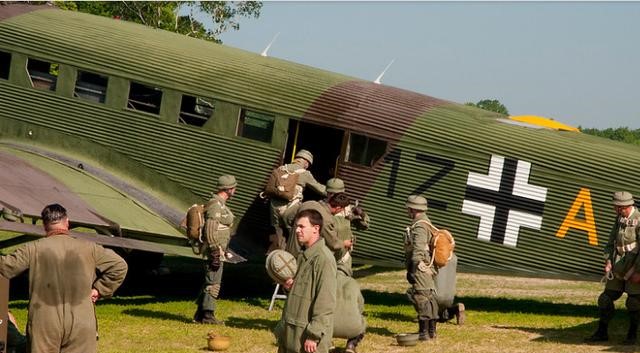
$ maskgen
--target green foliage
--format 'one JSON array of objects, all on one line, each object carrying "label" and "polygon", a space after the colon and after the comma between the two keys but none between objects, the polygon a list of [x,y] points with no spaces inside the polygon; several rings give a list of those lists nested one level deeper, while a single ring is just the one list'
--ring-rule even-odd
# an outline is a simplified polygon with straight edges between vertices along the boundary
[{"label": "green foliage", "polygon": [[482,109],[495,112],[506,115],[509,115],[508,109],[501,103],[497,100],[484,99],[476,103],[468,102],[464,104],[468,106],[473,106]]},{"label": "green foliage", "polygon": [[[230,29],[237,30],[241,27],[237,18],[244,17],[259,18],[262,3],[258,1],[244,1],[236,2],[214,1],[94,1],[59,1],[54,4],[63,9],[77,11],[139,23],[145,25],[215,42],[221,42],[218,37],[222,33]],[[195,17],[205,15],[209,17],[213,24],[213,28],[207,29],[204,23]]]},{"label": "green foliage", "polygon": [[587,134],[606,138],[617,141],[638,145],[640,145],[640,129],[631,130],[627,127],[611,128],[604,129],[602,130],[594,128],[583,128],[579,127],[582,132]]}]

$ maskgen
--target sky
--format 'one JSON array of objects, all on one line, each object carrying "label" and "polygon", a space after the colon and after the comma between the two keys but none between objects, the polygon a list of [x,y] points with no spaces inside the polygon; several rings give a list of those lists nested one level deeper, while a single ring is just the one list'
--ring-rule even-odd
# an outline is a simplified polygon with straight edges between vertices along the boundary
[{"label": "sky", "polygon": [[477,102],[483,99],[497,99],[506,106],[511,115],[540,115],[571,125],[592,128],[625,127],[640,129],[640,2],[282,2],[264,1],[259,19],[240,18],[240,30],[223,33],[221,38],[224,44],[260,54],[279,32],[267,55],[367,80],[374,81],[390,62],[395,60],[382,79],[384,84],[459,103]]}]

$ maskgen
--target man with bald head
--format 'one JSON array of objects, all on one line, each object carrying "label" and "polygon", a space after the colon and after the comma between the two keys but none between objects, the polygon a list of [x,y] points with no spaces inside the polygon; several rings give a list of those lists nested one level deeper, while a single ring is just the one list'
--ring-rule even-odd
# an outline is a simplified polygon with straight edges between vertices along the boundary
[{"label": "man with bald head", "polygon": [[32,353],[47,352],[82,353],[91,353],[97,351],[97,327],[94,304],[99,298],[110,297],[123,281],[127,272],[127,266],[124,260],[114,252],[92,242],[72,238],[69,234],[69,221],[65,207],[58,204],[51,204],[44,208],[41,215],[46,233],[45,238],[25,244],[10,255],[0,256],[0,274],[5,277],[12,278],[29,269],[29,310],[27,328],[28,351]]}]

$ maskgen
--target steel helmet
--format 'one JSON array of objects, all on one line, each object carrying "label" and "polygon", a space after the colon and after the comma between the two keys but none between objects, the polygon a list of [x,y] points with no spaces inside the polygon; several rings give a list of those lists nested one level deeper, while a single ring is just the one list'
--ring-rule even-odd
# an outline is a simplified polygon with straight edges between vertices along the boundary
[{"label": "steel helmet", "polygon": [[218,178],[217,189],[220,190],[225,190],[233,188],[237,186],[236,178],[234,176],[230,175],[223,175]]},{"label": "steel helmet", "polygon": [[345,186],[343,181],[339,178],[332,178],[327,181],[326,186],[326,191],[329,193],[341,193],[345,192]]},{"label": "steel helmet", "polygon": [[303,149],[302,149],[295,154],[295,158],[302,158],[308,161],[310,165],[313,164],[313,157],[312,153],[307,150]]},{"label": "steel helmet", "polygon": [[409,196],[406,203],[406,207],[409,208],[416,210],[425,211],[427,210],[427,199],[422,196],[418,195],[412,195],[410,196]]},{"label": "steel helmet", "polygon": [[275,281],[280,284],[284,284],[287,279],[294,277],[297,271],[297,262],[294,256],[290,253],[286,251],[277,249],[271,252],[267,257],[265,265],[268,275]]},{"label": "steel helmet", "polygon": [[634,205],[634,200],[632,194],[628,192],[624,191],[618,191],[613,194],[613,204],[616,206],[629,206]]}]

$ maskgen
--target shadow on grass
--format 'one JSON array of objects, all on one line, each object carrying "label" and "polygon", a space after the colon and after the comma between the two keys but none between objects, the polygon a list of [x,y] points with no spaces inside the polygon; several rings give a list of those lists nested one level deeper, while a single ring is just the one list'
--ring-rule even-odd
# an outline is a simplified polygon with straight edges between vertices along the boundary
[{"label": "shadow on grass", "polygon": [[[486,312],[494,312],[511,313],[515,312],[559,316],[588,317],[595,317],[597,314],[597,309],[595,305],[584,305],[564,303],[553,303],[530,299],[498,298],[486,297],[466,296],[456,298],[455,302],[463,302],[467,310],[474,310]],[[412,305],[404,293],[396,293],[382,292],[370,290],[363,290],[362,292],[366,304],[371,305],[393,306],[404,305]],[[403,320],[404,315],[398,314],[398,320]],[[387,319],[394,320],[393,315]]]},{"label": "shadow on grass", "polygon": [[238,317],[228,317],[225,321],[225,326],[237,328],[247,329],[264,330],[273,331],[278,321],[277,320],[259,319],[253,319]]},{"label": "shadow on grass", "polygon": [[394,321],[398,321],[405,322],[414,320],[417,316],[415,314],[409,315],[398,312],[374,312],[368,311],[367,314],[368,317],[373,317],[378,318],[383,320]]},{"label": "shadow on grass", "polygon": [[143,309],[127,309],[121,312],[124,314],[132,316],[148,318],[164,320],[168,320],[181,322],[186,323],[190,323],[192,322],[191,318],[162,311],[151,310]]},{"label": "shadow on grass", "polygon": [[585,338],[590,336],[597,329],[598,320],[592,322],[571,327],[559,328],[535,328],[518,326],[498,325],[493,326],[494,329],[503,330],[512,330],[523,331],[541,336],[531,340],[535,342],[551,342],[568,345],[580,345],[599,346],[604,348],[603,351],[612,352],[637,352],[639,345],[623,345],[622,343],[626,335],[628,324],[625,319],[621,316],[610,323],[609,333],[609,342],[589,343],[584,342]]}]

